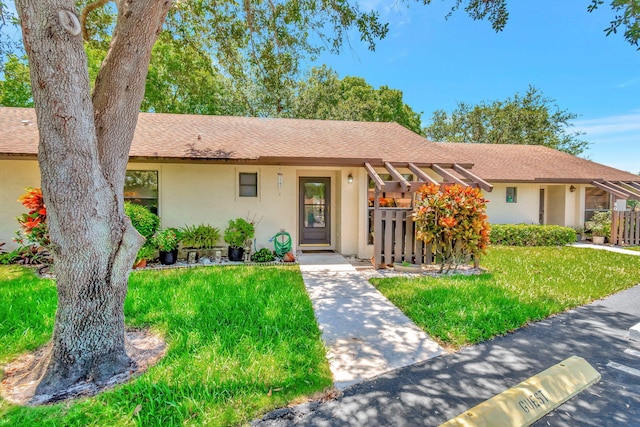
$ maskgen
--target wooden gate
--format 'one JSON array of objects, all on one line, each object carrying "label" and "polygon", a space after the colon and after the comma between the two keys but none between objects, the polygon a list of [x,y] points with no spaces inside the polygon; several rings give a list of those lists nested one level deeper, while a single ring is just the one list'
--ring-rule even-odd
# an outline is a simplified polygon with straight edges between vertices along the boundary
[{"label": "wooden gate", "polygon": [[375,234],[375,265],[379,267],[397,262],[399,263],[405,261],[418,264],[432,264],[433,260],[431,246],[417,239],[413,220],[411,216],[413,209],[390,208],[392,209],[380,209],[374,212]]},{"label": "wooden gate", "polygon": [[611,235],[610,239],[611,243],[617,245],[625,245],[629,246],[640,245],[640,212],[636,211],[612,211],[612,218]]}]

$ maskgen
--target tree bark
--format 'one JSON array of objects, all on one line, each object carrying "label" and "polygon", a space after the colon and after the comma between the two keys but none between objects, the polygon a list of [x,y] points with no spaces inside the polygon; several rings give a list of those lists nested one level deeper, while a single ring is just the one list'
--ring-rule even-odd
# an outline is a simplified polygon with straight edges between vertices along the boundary
[{"label": "tree bark", "polygon": [[74,0],[16,0],[16,8],[20,17],[25,48],[29,59],[33,94],[40,136],[38,157],[57,280],[58,305],[48,361],[40,367],[41,376],[36,395],[60,395],[65,389],[82,382],[103,383],[115,376],[128,373],[134,366],[125,349],[124,320],[124,302],[130,270],[143,239],[131,225],[123,210],[123,187],[129,151],[143,94],[150,54],[171,2],[167,0],[118,1],[118,19],[110,49],[99,76],[92,99],[80,24]]}]

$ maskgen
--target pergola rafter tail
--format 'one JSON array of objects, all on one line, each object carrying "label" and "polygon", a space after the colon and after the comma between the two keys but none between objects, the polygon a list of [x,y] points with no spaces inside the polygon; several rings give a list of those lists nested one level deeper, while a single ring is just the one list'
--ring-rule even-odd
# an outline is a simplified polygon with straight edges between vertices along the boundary
[{"label": "pergola rafter tail", "polygon": [[[376,190],[382,192],[408,192],[413,193],[419,190],[422,185],[427,184],[432,184],[441,186],[446,185],[458,184],[464,187],[480,187],[483,191],[492,192],[493,186],[461,165],[457,164],[448,165],[432,164],[428,166],[419,167],[413,163],[392,164],[389,162],[382,163],[393,180],[388,181],[384,180],[372,165],[368,162],[363,164],[368,175],[374,183]],[[398,168],[406,168],[416,176],[417,181],[408,181],[398,170]],[[423,168],[428,168],[443,178],[442,183],[435,179],[424,171]],[[461,178],[453,174],[454,171],[464,178]]]},{"label": "pergola rafter tail", "polygon": [[[640,200],[640,190],[636,189],[635,185],[629,185],[629,183],[624,183],[618,182],[618,184],[609,181],[601,180],[603,181],[595,181],[595,180],[590,183],[594,186],[611,194],[620,199],[627,199]],[[624,184],[624,187],[619,184]]]}]

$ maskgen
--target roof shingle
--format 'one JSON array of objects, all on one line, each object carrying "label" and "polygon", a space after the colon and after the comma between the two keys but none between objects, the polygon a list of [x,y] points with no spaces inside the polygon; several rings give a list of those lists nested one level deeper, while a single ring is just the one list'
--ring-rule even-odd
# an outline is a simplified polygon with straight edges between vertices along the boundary
[{"label": "roof shingle", "polygon": [[[329,164],[343,163],[362,164],[366,161],[379,164],[383,161],[399,164],[413,162],[419,164],[474,164],[473,172],[484,179],[491,181],[532,182],[589,182],[595,179],[614,181],[638,181],[638,176],[541,146],[498,144],[437,143],[429,141],[395,123],[312,120],[140,113],[130,153],[132,160],[165,161],[236,161],[291,164]],[[38,133],[34,109],[0,107],[0,156],[36,156],[38,147]]]}]

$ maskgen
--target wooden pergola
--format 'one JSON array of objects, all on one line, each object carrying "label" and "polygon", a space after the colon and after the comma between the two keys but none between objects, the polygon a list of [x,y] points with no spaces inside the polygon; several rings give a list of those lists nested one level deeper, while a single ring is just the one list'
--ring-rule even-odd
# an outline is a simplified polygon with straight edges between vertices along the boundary
[{"label": "wooden pergola", "polygon": [[[492,191],[493,185],[484,180],[470,171],[472,165],[462,164],[436,164],[396,163],[384,162],[379,167],[383,167],[392,179],[384,180],[371,163],[364,163],[368,175],[374,184],[373,216],[374,224],[373,242],[374,246],[374,267],[379,268],[391,263],[404,261],[428,264],[432,264],[431,248],[416,239],[414,226],[411,216],[412,208],[382,208],[380,200],[384,193],[398,193],[409,194],[412,200],[415,193],[425,184],[432,184],[443,186],[456,184],[465,187],[479,188],[488,192]],[[399,170],[400,168],[409,170],[417,180],[408,181]],[[443,179],[441,183],[429,174],[425,172],[427,168]]]},{"label": "wooden pergola", "polygon": [[630,199],[640,201],[640,181],[617,181],[595,180],[590,183],[594,186],[611,194],[616,198],[625,200]]},{"label": "wooden pergola", "polygon": [[[634,211],[617,211],[614,206],[611,217],[612,221],[611,226],[611,233],[609,237],[610,243],[617,245],[640,245],[640,212]],[[635,200],[640,201],[640,181],[617,181],[595,180],[590,183],[600,189],[605,191],[613,196],[615,200],[619,199],[624,200]]]}]

